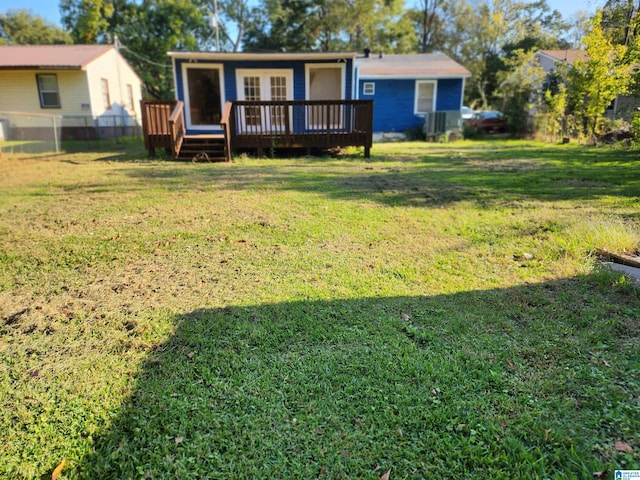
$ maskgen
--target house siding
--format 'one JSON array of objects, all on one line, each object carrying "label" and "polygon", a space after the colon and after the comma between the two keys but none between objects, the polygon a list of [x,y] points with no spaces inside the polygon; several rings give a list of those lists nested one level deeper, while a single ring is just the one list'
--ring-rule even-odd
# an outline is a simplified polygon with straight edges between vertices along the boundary
[{"label": "house siding", "polygon": [[[141,88],[139,79],[133,70],[115,50],[111,50],[87,65],[87,75],[91,100],[91,113],[96,117],[118,116],[131,117],[139,122],[141,117],[140,112]],[[108,82],[111,108],[105,109],[103,104],[101,82],[104,77]],[[128,106],[127,84],[132,85],[133,91],[133,110]]]},{"label": "house siding", "polygon": [[[409,129],[421,126],[424,121],[423,116],[414,114],[415,100],[415,91],[416,79],[374,79],[360,78],[358,88],[359,98],[364,100],[373,98],[374,102],[373,128],[374,132],[393,132],[402,133]],[[436,111],[459,110],[461,105],[463,90],[463,79],[437,79],[435,107]],[[375,95],[365,95],[363,91],[363,84],[372,81],[375,85]],[[429,80],[427,77],[419,80]]]},{"label": "house siding", "polygon": [[[7,70],[0,73],[0,110],[5,111],[59,115],[88,115],[88,111],[82,109],[82,104],[90,104],[90,97],[86,79],[86,72],[82,71],[29,70]],[[36,74],[52,74],[56,75],[61,104],[61,108],[42,108],[40,102]]]},{"label": "house siding", "polygon": [[[254,60],[231,61],[227,60],[214,59],[212,60],[198,60],[197,65],[207,64],[222,65],[223,72],[224,92],[223,102],[237,100],[237,70],[255,69],[268,70],[289,70],[293,72],[293,81],[292,92],[294,100],[306,100],[306,78],[305,65],[314,64],[326,65],[332,61],[317,59],[268,61]],[[183,76],[183,65],[190,63],[189,59],[175,59],[174,65],[176,96],[177,100],[185,101],[185,80]],[[345,99],[353,99],[353,59],[346,59],[344,92],[345,90]],[[196,133],[190,129],[187,133]],[[201,129],[196,132],[204,133]]]}]

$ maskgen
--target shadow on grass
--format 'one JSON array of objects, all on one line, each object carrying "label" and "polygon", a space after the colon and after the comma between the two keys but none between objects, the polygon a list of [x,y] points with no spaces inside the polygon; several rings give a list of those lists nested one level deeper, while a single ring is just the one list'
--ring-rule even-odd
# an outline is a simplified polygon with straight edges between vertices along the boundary
[{"label": "shadow on grass", "polygon": [[573,146],[569,148],[497,144],[493,149],[489,141],[479,145],[435,147],[408,154],[399,145],[397,155],[377,156],[368,161],[349,159],[340,162],[306,158],[267,161],[263,164],[213,164],[191,168],[183,164],[157,169],[132,169],[127,173],[133,177],[171,183],[173,187],[180,184],[185,188],[205,188],[215,183],[231,189],[251,188],[304,191],[339,199],[368,199],[392,206],[441,206],[460,201],[475,201],[481,203],[499,201],[524,201],[531,200],[548,201],[594,199],[604,196],[637,199],[640,189],[640,172],[636,167],[636,153],[628,151]]},{"label": "shadow on grass", "polygon": [[612,444],[621,439],[640,447],[640,420],[636,404],[640,391],[638,290],[615,284],[621,277],[600,273],[592,276],[498,290],[476,291],[437,296],[310,301],[197,310],[176,318],[175,333],[151,352],[138,377],[136,388],[113,425],[95,440],[95,454],[83,459],[76,474],[85,478],[377,478],[389,468],[395,478],[591,478],[593,472],[619,467],[640,468],[640,454],[615,452]]}]

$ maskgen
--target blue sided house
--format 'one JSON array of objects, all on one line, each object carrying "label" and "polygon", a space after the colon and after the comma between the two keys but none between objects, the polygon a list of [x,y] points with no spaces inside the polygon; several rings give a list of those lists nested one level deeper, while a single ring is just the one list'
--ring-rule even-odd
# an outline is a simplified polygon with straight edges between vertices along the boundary
[{"label": "blue sided house", "polygon": [[460,112],[467,70],[442,54],[372,56],[353,52],[263,53],[171,52],[176,100],[160,102],[143,102],[143,127],[146,145],[151,155],[155,146],[173,151],[174,158],[196,158],[194,152],[221,149],[218,157],[229,159],[230,153],[246,150],[256,150],[260,154],[264,149],[285,148],[322,149],[346,146],[363,146],[368,157],[374,132],[401,132],[424,124],[429,114],[436,112]]},{"label": "blue sided house", "polygon": [[[460,109],[463,102],[465,79],[469,77],[471,72],[442,53],[370,56],[367,51],[364,57],[357,58],[357,98],[374,100],[373,127],[374,132],[395,132],[402,133],[410,129],[422,126],[428,117],[444,119],[450,126],[460,120]],[[438,115],[432,115],[436,112],[442,112]]]},{"label": "blue sided house", "polygon": [[[223,132],[220,122],[226,101],[274,101],[349,100],[354,98],[355,53],[217,53],[195,52],[169,52],[173,65],[176,98],[184,103],[187,134]],[[277,115],[259,119],[267,127],[276,127],[281,119]],[[248,118],[249,126],[258,119]],[[258,111],[254,109],[249,111],[250,116]]]}]

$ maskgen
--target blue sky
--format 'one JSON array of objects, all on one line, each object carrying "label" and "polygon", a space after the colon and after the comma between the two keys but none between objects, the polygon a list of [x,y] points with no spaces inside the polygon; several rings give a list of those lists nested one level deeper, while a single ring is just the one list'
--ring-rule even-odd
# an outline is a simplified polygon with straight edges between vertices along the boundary
[{"label": "blue sky", "polygon": [[[0,13],[5,13],[8,9],[24,8],[29,9],[34,13],[39,15],[54,23],[59,23],[60,19],[59,8],[59,0],[0,0]],[[586,10],[591,13],[598,7],[604,4],[606,0],[547,0],[548,4],[553,8],[559,10],[565,18],[570,18],[577,10]]]}]

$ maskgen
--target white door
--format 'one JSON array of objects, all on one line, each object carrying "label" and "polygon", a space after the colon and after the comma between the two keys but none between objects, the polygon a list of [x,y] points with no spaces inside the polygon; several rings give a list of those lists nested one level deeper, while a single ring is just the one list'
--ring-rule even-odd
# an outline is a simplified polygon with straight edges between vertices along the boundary
[{"label": "white door", "polygon": [[[237,92],[239,100],[258,101],[283,101],[292,99],[292,81],[293,75],[291,70],[237,70]],[[240,108],[239,114],[241,130],[246,133],[259,133],[285,130],[286,114],[285,106],[247,106]]]},{"label": "white door", "polygon": [[[308,100],[338,100],[344,98],[343,80],[344,72],[344,66],[326,65],[307,65]],[[307,122],[308,128],[314,129],[333,128],[339,128],[342,124],[342,109],[339,105],[334,105],[329,107],[325,106],[308,109],[307,116]]]}]

